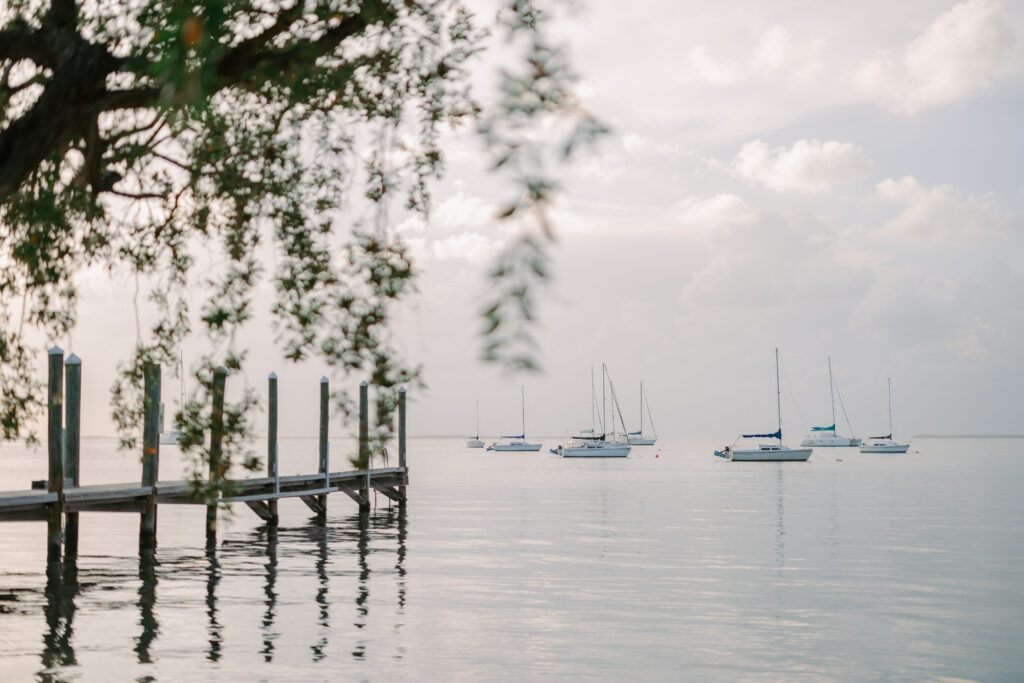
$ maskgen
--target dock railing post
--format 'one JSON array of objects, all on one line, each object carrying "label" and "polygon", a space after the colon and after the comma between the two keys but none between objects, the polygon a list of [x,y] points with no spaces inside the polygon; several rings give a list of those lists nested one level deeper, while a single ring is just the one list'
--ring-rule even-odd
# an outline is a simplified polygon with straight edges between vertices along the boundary
[{"label": "dock railing post", "polygon": [[63,492],[64,474],[63,457],[63,369],[64,361],[63,350],[55,346],[48,353],[48,492],[57,494],[57,499],[50,504],[50,515],[48,520],[47,557],[48,562],[59,562],[61,558],[62,534],[62,519],[64,503]]},{"label": "dock railing post", "polygon": [[[399,390],[398,403],[398,445],[399,467],[406,471],[407,465],[406,428],[406,388],[402,386]],[[401,495],[400,506],[405,504],[406,489],[406,485],[402,485],[398,487]],[[401,480],[405,481],[407,477],[407,472],[403,472]]]},{"label": "dock railing post", "polygon": [[150,487],[150,493],[145,501],[140,521],[139,542],[140,549],[150,549],[155,547],[157,523],[156,488],[159,469],[159,443],[161,387],[161,366],[155,363],[146,363],[144,367],[144,407],[142,473],[141,485]]},{"label": "dock railing post", "polygon": [[359,459],[360,467],[366,471],[364,488],[360,491],[365,503],[360,505],[361,510],[368,510],[370,498],[369,474],[370,466],[370,452],[368,438],[368,419],[369,415],[368,402],[368,383],[364,381],[360,383],[359,396]]},{"label": "dock railing post", "polygon": [[[324,475],[325,483],[325,488],[329,488],[329,444],[328,440],[329,426],[329,403],[330,399],[329,388],[329,381],[327,377],[322,377],[320,381],[320,411],[319,434],[319,472]],[[327,505],[327,493],[319,495],[319,504],[325,516]]]},{"label": "dock railing post", "polygon": [[[65,459],[64,466],[65,470],[64,475],[71,480],[72,487],[80,486],[80,446],[81,402],[81,361],[74,353],[65,362],[65,396],[66,400],[65,411],[64,451]],[[79,516],[77,512],[68,512],[66,516],[65,529],[65,555],[72,557],[77,556],[78,540]]]},{"label": "dock railing post", "polygon": [[[268,475],[274,479],[274,494],[280,493],[278,461],[278,423],[278,396],[277,377],[276,373],[270,373],[268,380],[268,461]],[[277,525],[279,520],[278,513],[278,499],[272,499],[267,502],[271,517],[269,521],[270,525]]]},{"label": "dock railing post", "polygon": [[[223,412],[225,385],[227,370],[223,367],[219,367],[214,371],[213,382],[211,423],[211,437],[209,471],[209,480],[211,484],[224,476],[220,472],[220,465],[223,431]],[[206,535],[208,544],[216,538],[218,505],[218,500],[214,500],[213,504],[207,503],[206,526]]]}]

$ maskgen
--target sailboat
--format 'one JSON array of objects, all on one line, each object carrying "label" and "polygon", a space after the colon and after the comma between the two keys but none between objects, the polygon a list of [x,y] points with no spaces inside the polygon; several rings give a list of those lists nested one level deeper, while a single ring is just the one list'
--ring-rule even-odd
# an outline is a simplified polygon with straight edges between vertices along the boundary
[{"label": "sailboat", "polygon": [[[160,405],[160,428],[159,443],[162,445],[176,445],[184,436],[179,424],[175,423],[174,427],[168,431],[164,431],[164,404]],[[184,383],[183,360],[181,354],[179,354],[180,403],[179,404],[179,410],[183,412],[185,404],[185,392]]]},{"label": "sailboat", "polygon": [[526,440],[525,433],[525,387],[521,387],[522,395],[522,432],[520,435],[504,436],[501,437],[507,441],[493,443],[486,448],[487,451],[539,451],[541,447],[541,443],[530,443]]},{"label": "sailboat", "polygon": [[479,439],[479,402],[477,399],[476,404],[476,434],[473,439],[467,440],[465,445],[469,448],[484,448],[484,442]]},{"label": "sailboat", "polygon": [[756,449],[736,449],[735,444],[726,446],[721,450],[714,451],[715,455],[733,461],[806,461],[812,453],[813,448],[803,448],[795,449],[782,445],[781,394],[779,376],[778,348],[775,349],[776,369],[777,397],[778,431],[774,433],[768,434],[744,434],[737,438],[767,438],[778,439],[778,445],[772,444],[760,444]]},{"label": "sailboat", "polygon": [[891,376],[888,380],[888,399],[889,421],[889,432],[886,436],[871,437],[866,444],[860,446],[860,453],[906,453],[909,447],[909,443],[898,443],[893,441],[892,436],[892,415],[891,392]]},{"label": "sailboat", "polygon": [[[643,379],[641,380],[640,387],[640,430],[628,433],[627,438],[630,445],[654,445],[657,439],[656,431],[653,422],[653,418],[644,391]],[[646,406],[652,434],[650,437],[644,436],[643,429],[643,413],[645,405]]]},{"label": "sailboat", "polygon": [[[595,429],[588,430],[575,437],[566,443],[550,451],[555,454],[564,457],[589,457],[593,458],[626,457],[631,453],[631,446],[625,435],[626,430],[613,385],[604,363],[602,363],[602,433],[598,436]],[[607,407],[605,397],[605,381],[606,377],[613,403],[623,428],[623,439],[619,441],[613,427],[610,437],[604,430]],[[593,384],[593,370],[592,372],[592,412],[596,412],[596,395]]]},{"label": "sailboat", "polygon": [[828,363],[831,407],[832,413],[832,422],[830,427],[812,427],[812,433],[801,442],[801,446],[824,447],[847,447],[860,445],[861,440],[855,437],[842,437],[837,434],[836,429],[835,404],[835,385],[831,365],[830,357],[828,357]]}]

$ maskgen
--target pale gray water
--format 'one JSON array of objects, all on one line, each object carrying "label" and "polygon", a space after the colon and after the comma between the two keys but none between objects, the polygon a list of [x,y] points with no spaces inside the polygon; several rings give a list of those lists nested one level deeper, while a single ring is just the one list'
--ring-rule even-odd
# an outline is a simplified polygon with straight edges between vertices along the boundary
[{"label": "pale gray water", "polygon": [[[202,508],[161,506],[155,563],[136,555],[137,515],[83,513],[77,576],[69,565],[47,579],[44,523],[0,523],[0,680],[420,680],[932,680],[944,677],[991,681],[1022,679],[1024,670],[1020,644],[1024,615],[1024,439],[918,439],[908,455],[862,455],[855,449],[816,449],[809,463],[730,463],[712,456],[713,443],[669,439],[620,461],[564,460],[542,453],[486,453],[443,438],[410,441],[411,498],[405,517],[381,504],[361,527],[353,502],[332,495],[326,528],[318,527],[299,500],[283,501],[277,536],[241,505],[214,552],[204,548]],[[135,457],[115,453],[112,440],[86,440],[83,456],[83,484],[137,479]],[[45,478],[45,452],[0,445],[0,489],[25,488],[30,478]],[[282,474],[315,469],[315,441],[282,441]],[[173,457],[163,450],[163,479],[175,476]]]}]

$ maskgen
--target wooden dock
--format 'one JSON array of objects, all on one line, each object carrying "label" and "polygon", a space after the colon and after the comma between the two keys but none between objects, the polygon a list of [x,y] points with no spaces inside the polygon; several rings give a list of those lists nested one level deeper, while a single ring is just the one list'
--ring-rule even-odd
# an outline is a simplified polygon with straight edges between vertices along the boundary
[{"label": "wooden dock", "polygon": [[[77,554],[79,513],[86,512],[124,512],[140,514],[139,550],[155,547],[157,509],[164,504],[206,505],[206,538],[215,538],[218,507],[225,503],[243,503],[269,525],[278,524],[278,500],[297,497],[321,519],[326,516],[328,494],[342,493],[357,503],[361,512],[369,512],[373,490],[404,507],[408,474],[406,448],[406,389],[399,389],[398,416],[398,467],[330,472],[329,465],[328,425],[329,413],[329,389],[326,377],[320,383],[319,472],[282,477],[278,475],[277,412],[277,376],[271,373],[268,383],[269,397],[267,459],[267,476],[228,480],[224,489],[232,493],[227,498],[220,494],[216,501],[196,497],[188,481],[158,481],[159,438],[160,366],[152,364],[145,367],[145,402],[142,471],[139,483],[79,485],[79,442],[81,379],[81,362],[74,354],[64,361],[63,352],[58,347],[49,352],[48,426],[49,476],[46,489],[0,492],[0,521],[47,521],[49,560],[60,560],[62,544],[68,553]],[[226,370],[215,371],[210,441],[210,469],[217,468],[223,429],[222,415]],[[368,384],[360,384],[360,417],[359,446],[360,462],[369,464],[368,427]]]}]

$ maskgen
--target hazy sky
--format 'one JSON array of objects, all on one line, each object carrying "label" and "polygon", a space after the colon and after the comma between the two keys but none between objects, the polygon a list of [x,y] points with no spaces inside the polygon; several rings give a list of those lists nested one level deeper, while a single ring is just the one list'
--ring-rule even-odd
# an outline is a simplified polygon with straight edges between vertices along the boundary
[{"label": "hazy sky", "polygon": [[[540,341],[544,374],[509,378],[477,361],[486,264],[505,238],[492,219],[506,188],[483,174],[476,139],[467,131],[450,139],[452,163],[430,226],[411,220],[400,227],[413,243],[422,274],[419,293],[402,313],[396,340],[413,361],[425,364],[428,387],[410,407],[410,429],[417,434],[472,434],[474,401],[479,398],[482,436],[517,432],[520,384],[526,384],[528,434],[557,436],[590,425],[590,364],[608,363],[631,429],[637,421],[639,380],[644,378],[659,434],[732,438],[741,431],[775,429],[773,346],[782,348],[784,429],[792,445],[813,425],[830,421],[826,359],[829,354],[856,435],[886,433],[886,376],[892,376],[896,433],[1024,433],[1024,173],[1024,43],[1024,7],[990,0],[833,3],[809,2],[589,2],[558,24],[582,78],[579,93],[612,129],[597,151],[565,171],[564,196],[559,200],[553,283],[546,293]],[[82,324],[68,343],[84,358],[93,396],[84,414],[87,433],[112,433],[106,407],[115,354],[127,355],[135,338],[134,319],[110,323],[112,311],[129,311],[131,283],[91,273],[83,286]],[[319,367],[286,368],[270,345],[270,333],[255,329],[248,381],[261,389],[271,369],[282,377],[282,434],[313,436]],[[177,382],[166,379],[169,396],[177,396]]]}]

